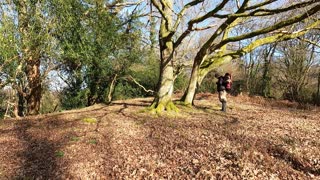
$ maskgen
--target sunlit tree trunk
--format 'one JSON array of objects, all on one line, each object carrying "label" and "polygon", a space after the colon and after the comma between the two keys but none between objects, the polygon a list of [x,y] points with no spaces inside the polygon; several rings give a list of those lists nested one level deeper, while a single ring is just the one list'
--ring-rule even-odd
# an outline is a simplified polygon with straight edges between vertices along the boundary
[{"label": "sunlit tree trunk", "polygon": [[112,99],[116,84],[117,76],[119,75],[115,74],[111,83],[110,86],[107,98],[107,103],[111,103]]},{"label": "sunlit tree trunk", "polygon": [[158,90],[155,98],[153,103],[151,107],[158,113],[159,113],[165,110],[171,111],[172,110],[177,110],[172,101],[172,97],[174,85],[174,80],[173,57],[173,50],[174,52],[173,43],[173,38],[172,40],[173,32],[171,31],[172,25],[172,0],[163,0],[164,6],[161,7],[161,11],[167,16],[161,19],[159,34],[160,58],[161,58],[160,65],[160,74],[158,84]]},{"label": "sunlit tree trunk", "polygon": [[173,54],[173,50],[172,41],[167,39],[163,37],[160,37],[160,48],[161,54],[160,58],[161,58],[159,82],[158,87],[158,91],[156,96],[154,102],[153,106],[157,109],[158,113],[166,109],[171,110],[170,106],[173,107],[172,101],[172,97],[174,85],[174,81],[173,62],[172,56]]},{"label": "sunlit tree trunk", "polygon": [[198,74],[199,76],[199,72],[200,64],[198,63],[197,62],[202,62],[198,60],[193,64],[193,66],[192,70],[191,75],[188,86],[182,98],[181,97],[181,101],[183,101],[185,105],[193,105],[193,101],[195,97],[197,89],[200,85],[202,83],[198,81],[199,79]]}]

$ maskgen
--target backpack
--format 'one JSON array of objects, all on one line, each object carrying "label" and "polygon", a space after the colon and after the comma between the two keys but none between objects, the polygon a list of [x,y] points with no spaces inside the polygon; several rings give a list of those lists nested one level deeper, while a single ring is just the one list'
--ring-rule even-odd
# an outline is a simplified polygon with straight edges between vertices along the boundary
[{"label": "backpack", "polygon": [[231,90],[232,84],[232,82],[227,82],[225,88],[226,86],[226,90],[229,90],[227,91]]},{"label": "backpack", "polygon": [[227,91],[230,91],[232,87],[232,79],[230,74],[230,78],[226,77],[225,78],[225,87]]},{"label": "backpack", "polygon": [[224,77],[222,76],[221,75],[218,79],[217,85],[220,86],[224,86]]},{"label": "backpack", "polygon": [[225,89],[225,83],[224,78],[225,77],[222,76],[218,77],[218,81],[216,82],[217,86],[217,90],[220,91],[226,90]]}]

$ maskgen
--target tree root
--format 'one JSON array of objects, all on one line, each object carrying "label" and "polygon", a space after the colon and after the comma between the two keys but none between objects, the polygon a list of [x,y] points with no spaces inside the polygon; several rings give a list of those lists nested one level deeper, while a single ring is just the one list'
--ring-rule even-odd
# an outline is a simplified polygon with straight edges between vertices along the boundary
[{"label": "tree root", "polygon": [[176,104],[181,105],[186,107],[191,108],[193,107],[192,103],[187,103],[184,101],[180,101],[182,100],[178,101],[177,100]]},{"label": "tree root", "polygon": [[175,104],[171,101],[167,102],[169,103],[157,103],[155,102],[148,108],[151,113],[155,114],[160,115],[165,111],[169,113],[179,113],[179,110]]}]

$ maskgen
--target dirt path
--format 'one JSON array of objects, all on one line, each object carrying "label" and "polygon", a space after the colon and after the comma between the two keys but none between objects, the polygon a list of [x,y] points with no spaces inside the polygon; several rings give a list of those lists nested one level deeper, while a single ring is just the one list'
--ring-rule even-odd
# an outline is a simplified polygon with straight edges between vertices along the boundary
[{"label": "dirt path", "polygon": [[192,109],[180,107],[180,114],[157,117],[142,112],[150,103],[152,99],[138,99],[116,102],[109,106],[99,105],[83,109],[29,118],[22,120],[10,120],[0,121],[0,179],[117,179],[121,178],[128,179],[244,179],[320,179],[320,115],[319,111],[304,111],[291,108],[282,107],[241,98],[231,98],[227,115],[221,112],[214,96],[208,95],[199,98],[195,103],[196,107]]}]

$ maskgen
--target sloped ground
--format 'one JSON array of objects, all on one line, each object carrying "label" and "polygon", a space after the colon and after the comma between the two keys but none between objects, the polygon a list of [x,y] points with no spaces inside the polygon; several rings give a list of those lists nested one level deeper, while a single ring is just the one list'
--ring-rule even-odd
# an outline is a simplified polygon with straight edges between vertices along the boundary
[{"label": "sloped ground", "polygon": [[320,114],[319,109],[307,110],[297,110],[293,104],[282,102],[270,102],[257,98],[231,97],[227,114],[220,112],[216,95],[201,94],[195,102],[196,107],[192,109],[179,106],[181,111],[179,115],[167,115],[156,117],[142,111],[151,103],[152,99],[138,99],[116,102],[109,106],[99,105],[79,110],[68,111],[61,113],[31,117],[21,120],[0,120],[0,179],[138,179],[268,179],[320,179]]}]

